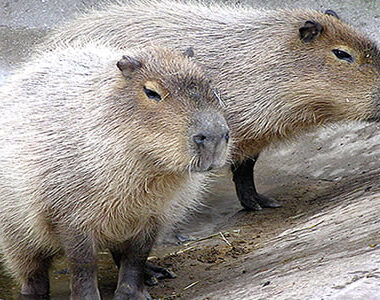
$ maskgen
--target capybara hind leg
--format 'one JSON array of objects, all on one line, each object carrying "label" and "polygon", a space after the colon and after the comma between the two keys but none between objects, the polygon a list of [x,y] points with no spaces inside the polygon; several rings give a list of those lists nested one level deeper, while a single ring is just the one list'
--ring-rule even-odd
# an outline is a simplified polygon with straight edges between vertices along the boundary
[{"label": "capybara hind leg", "polygon": [[68,261],[71,274],[71,300],[92,300],[101,299],[97,283],[96,249],[95,244],[90,238],[76,233],[65,233],[64,236],[61,232],[61,239]]},{"label": "capybara hind leg", "polygon": [[154,242],[155,237],[150,236],[142,240],[138,240],[128,241],[111,250],[112,255],[119,268],[119,273],[117,289],[116,288],[114,300],[129,299],[136,299],[141,300],[152,299],[144,287],[144,269],[146,261]]},{"label": "capybara hind leg", "polygon": [[30,299],[47,299],[49,294],[49,276],[48,272],[51,261],[51,258],[42,258],[36,257],[38,258],[34,258],[34,263],[36,266],[35,270],[29,274],[28,278],[22,283],[21,295],[26,296]]},{"label": "capybara hind leg", "polygon": [[262,209],[260,205],[257,201],[255,197],[256,192],[254,184],[253,168],[255,163],[255,161],[251,159],[247,159],[239,164],[232,165],[233,180],[235,184],[235,187],[238,198],[244,208],[248,210],[252,210],[257,211]]},{"label": "capybara hind leg", "polygon": [[242,205],[245,209],[250,210],[256,211],[262,209],[262,207],[269,208],[274,208],[281,207],[280,203],[272,199],[266,197],[257,193],[254,181],[254,166],[258,157],[250,158],[245,160],[239,164],[232,165],[233,180],[235,184],[236,191],[238,198]]}]

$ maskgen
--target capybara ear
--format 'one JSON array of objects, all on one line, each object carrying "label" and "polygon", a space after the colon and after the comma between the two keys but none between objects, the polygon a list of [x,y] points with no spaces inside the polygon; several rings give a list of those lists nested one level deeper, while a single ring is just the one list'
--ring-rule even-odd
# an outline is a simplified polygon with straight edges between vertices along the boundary
[{"label": "capybara ear", "polygon": [[336,12],[332,10],[326,10],[325,13],[326,14],[334,17],[338,19],[340,19]]},{"label": "capybara ear", "polygon": [[192,47],[190,47],[186,49],[183,54],[185,57],[190,57],[188,58],[194,57],[194,51]]},{"label": "capybara ear", "polygon": [[142,67],[142,64],[137,60],[129,56],[123,56],[121,60],[118,61],[116,65],[120,70],[122,73],[124,77],[130,78],[130,77],[134,71]]},{"label": "capybara ear", "polygon": [[311,42],[321,34],[322,34],[323,30],[323,26],[319,23],[314,21],[310,21],[310,20],[305,22],[304,26],[302,26],[299,30],[300,38],[303,42],[308,43],[310,43]]}]

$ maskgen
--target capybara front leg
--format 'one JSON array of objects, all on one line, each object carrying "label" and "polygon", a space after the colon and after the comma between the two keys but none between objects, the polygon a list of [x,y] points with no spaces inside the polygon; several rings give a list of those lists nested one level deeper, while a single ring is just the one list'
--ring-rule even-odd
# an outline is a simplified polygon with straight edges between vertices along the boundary
[{"label": "capybara front leg", "polygon": [[71,300],[94,300],[101,299],[97,283],[97,274],[96,255],[97,251],[95,243],[89,237],[75,233],[65,233],[62,240],[71,272]]},{"label": "capybara front leg", "polygon": [[51,258],[47,258],[41,257],[34,257],[36,268],[28,277],[22,284],[21,295],[20,299],[49,299],[49,277],[48,270],[51,262]]},{"label": "capybara front leg", "polygon": [[151,299],[149,293],[145,290],[144,283],[144,269],[146,261],[154,242],[155,237],[150,236],[148,237],[129,241],[124,243],[118,247],[111,250],[114,259],[119,268],[119,275],[117,288],[115,292],[115,300],[127,299],[142,300]]},{"label": "capybara front leg", "polygon": [[254,167],[258,156],[246,159],[243,162],[232,165],[233,180],[235,184],[236,191],[238,198],[242,205],[245,209],[250,210],[256,211],[262,209],[262,207],[269,208],[274,208],[281,207],[281,204],[275,200],[266,197],[257,193],[254,181]]}]

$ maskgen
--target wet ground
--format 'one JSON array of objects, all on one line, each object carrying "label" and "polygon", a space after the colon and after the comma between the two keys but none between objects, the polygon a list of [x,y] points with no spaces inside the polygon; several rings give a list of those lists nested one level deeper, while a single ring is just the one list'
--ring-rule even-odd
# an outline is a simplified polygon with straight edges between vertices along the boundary
[{"label": "wet ground", "polygon": [[[308,133],[290,145],[278,145],[264,152],[256,166],[256,178],[260,192],[281,201],[283,208],[253,212],[242,212],[234,192],[230,176],[227,171],[216,179],[212,190],[205,198],[206,206],[182,225],[182,232],[198,240],[177,246],[172,239],[165,239],[152,253],[152,260],[175,271],[178,278],[160,282],[159,286],[150,288],[150,292],[154,297],[194,299],[380,299],[380,186],[379,181],[380,135],[380,124],[351,124],[342,124]],[[102,1],[14,0],[0,1],[0,84],[9,71],[20,63],[28,59],[36,42],[40,41],[48,30],[84,7],[93,5]],[[345,20],[358,27],[376,40],[380,42],[380,1],[372,1],[294,1],[263,0],[259,1],[239,1],[258,7],[276,8],[285,6],[322,9],[333,9]],[[107,252],[102,252],[99,259],[99,282],[104,299],[111,299],[116,282],[117,272]],[[58,260],[51,272],[52,299],[66,299],[69,295],[69,279],[64,260]],[[0,299],[16,299],[19,290],[16,284],[0,268]]]}]

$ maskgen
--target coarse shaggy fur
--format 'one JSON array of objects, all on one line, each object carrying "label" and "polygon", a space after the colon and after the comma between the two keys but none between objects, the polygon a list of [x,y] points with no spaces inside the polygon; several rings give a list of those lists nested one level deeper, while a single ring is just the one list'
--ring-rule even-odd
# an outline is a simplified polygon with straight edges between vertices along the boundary
[{"label": "coarse shaggy fur", "polygon": [[[143,239],[154,228],[177,221],[189,210],[199,205],[200,194],[207,183],[208,172],[192,172],[197,163],[197,156],[190,151],[190,132],[194,114],[206,111],[221,115],[221,108],[208,80],[198,66],[188,58],[172,51],[159,48],[121,50],[95,44],[74,47],[38,54],[28,63],[12,74],[0,88],[0,175],[0,246],[6,263],[14,276],[23,282],[37,268],[40,259],[54,255],[62,250],[59,232],[62,227],[90,236],[95,248],[108,247],[129,239]],[[126,79],[115,65],[124,55],[128,55],[138,60],[143,66]],[[159,103],[147,98],[142,90],[145,82],[154,82],[167,96]],[[221,158],[221,164],[227,159],[228,153],[227,149]]]},{"label": "coarse shaggy fur", "polygon": [[[96,10],[91,10],[53,31],[42,47],[52,49],[89,37],[104,41],[120,48],[130,45],[141,45],[160,44],[181,49],[191,46],[195,49],[196,59],[204,65],[216,83],[227,108],[227,118],[236,143],[235,160],[257,155],[272,142],[288,140],[306,129],[343,120],[380,120],[380,102],[379,98],[380,80],[380,53],[375,43],[351,26],[333,16],[312,10],[261,10],[240,6],[191,2],[145,0],[108,5]],[[323,33],[311,43],[300,41],[299,29],[309,20],[323,25]],[[354,63],[340,60],[332,53],[333,48],[346,51],[354,57]]]}]

